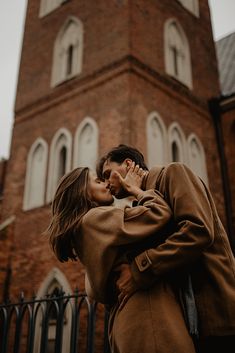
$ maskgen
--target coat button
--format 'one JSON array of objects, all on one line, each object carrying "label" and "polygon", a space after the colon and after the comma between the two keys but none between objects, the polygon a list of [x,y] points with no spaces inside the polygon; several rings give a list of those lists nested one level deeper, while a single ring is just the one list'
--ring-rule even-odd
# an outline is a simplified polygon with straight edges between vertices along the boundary
[{"label": "coat button", "polygon": [[141,263],[141,264],[144,268],[147,264],[148,263],[146,259],[143,259]]}]

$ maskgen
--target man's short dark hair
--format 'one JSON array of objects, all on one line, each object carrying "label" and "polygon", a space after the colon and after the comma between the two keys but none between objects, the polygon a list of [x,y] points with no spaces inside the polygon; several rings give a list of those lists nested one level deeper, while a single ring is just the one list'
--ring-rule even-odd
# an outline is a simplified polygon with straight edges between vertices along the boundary
[{"label": "man's short dark hair", "polygon": [[113,162],[120,164],[126,159],[130,159],[140,166],[142,168],[145,170],[149,170],[145,163],[143,154],[140,151],[133,147],[125,145],[126,144],[121,144],[116,147],[112,148],[108,153],[101,158],[97,165],[97,174],[101,179],[103,175],[103,168],[104,164],[107,160]]}]

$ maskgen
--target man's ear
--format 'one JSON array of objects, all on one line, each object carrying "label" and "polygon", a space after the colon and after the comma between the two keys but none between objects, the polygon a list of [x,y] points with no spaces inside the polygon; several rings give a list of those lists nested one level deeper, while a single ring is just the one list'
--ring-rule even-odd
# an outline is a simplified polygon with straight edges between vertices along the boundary
[{"label": "man's ear", "polygon": [[126,168],[129,169],[133,161],[131,159],[127,158],[124,160],[124,164],[128,167]]}]

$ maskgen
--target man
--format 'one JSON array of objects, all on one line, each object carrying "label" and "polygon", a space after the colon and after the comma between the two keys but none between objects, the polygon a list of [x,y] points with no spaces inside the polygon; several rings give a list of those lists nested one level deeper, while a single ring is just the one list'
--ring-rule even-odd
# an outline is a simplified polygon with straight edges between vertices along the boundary
[{"label": "man", "polygon": [[[175,224],[175,231],[167,238],[165,242],[155,248],[148,249],[137,255],[130,261],[130,265],[122,265],[120,276],[117,282],[117,286],[123,297],[135,290],[149,287],[155,282],[166,276],[179,280],[187,274],[191,277],[199,319],[200,341],[199,351],[205,353],[214,352],[234,352],[235,346],[235,261],[228,238],[217,213],[212,197],[208,189],[198,177],[193,174],[191,170],[181,163],[172,163],[167,166],[152,168],[147,174],[142,185],[143,190],[154,188],[161,192],[173,211]],[[106,180],[113,195],[118,199],[127,196],[121,185],[120,180],[117,176],[118,172],[124,178],[133,160],[139,166],[147,170],[142,153],[134,148],[124,145],[118,145],[103,157],[97,167],[97,174]]]}]

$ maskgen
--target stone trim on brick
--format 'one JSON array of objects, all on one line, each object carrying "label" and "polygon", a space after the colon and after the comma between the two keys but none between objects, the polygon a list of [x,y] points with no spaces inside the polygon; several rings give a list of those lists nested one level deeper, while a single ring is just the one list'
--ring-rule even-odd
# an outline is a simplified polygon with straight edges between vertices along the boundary
[{"label": "stone trim on brick", "polygon": [[62,149],[65,148],[66,150],[65,173],[69,172],[71,168],[72,144],[72,136],[70,132],[64,128],[60,128],[55,134],[52,140],[50,149],[49,166],[48,178],[47,187],[47,192],[46,199],[47,203],[51,202],[57,187],[59,180],[62,175],[59,175],[60,169],[60,154]]},{"label": "stone trim on brick", "polygon": [[39,14],[39,18],[41,18],[45,16],[53,11],[57,8],[61,6],[63,3],[67,1],[68,0],[41,0],[40,5]]},{"label": "stone trim on brick", "polygon": [[187,141],[188,161],[190,167],[196,175],[197,175],[204,181],[207,186],[208,184],[208,176],[207,171],[205,154],[203,146],[199,138],[193,133],[192,133],[188,136]]},{"label": "stone trim on brick", "polygon": [[98,157],[98,149],[99,131],[98,126],[95,120],[90,117],[86,117],[79,125],[76,131],[74,141],[74,157],[73,166],[74,168],[83,166],[88,167],[95,170]]},{"label": "stone trim on brick", "polygon": [[147,119],[146,129],[147,139],[146,138],[147,144],[147,153],[148,167],[150,168],[156,165],[163,165],[167,163],[169,158],[168,155],[167,129],[166,128],[162,118],[156,111],[150,113]]},{"label": "stone trim on brick", "polygon": [[[170,162],[181,162],[187,164],[188,160],[186,150],[186,140],[184,132],[181,127],[177,122],[174,122],[169,126],[168,131],[168,142],[169,150]],[[178,152],[178,156],[177,160],[174,160],[173,155],[173,145],[177,146]]]},{"label": "stone trim on brick", "polygon": [[52,69],[51,86],[54,87],[78,75],[82,72],[83,45],[83,23],[77,18],[71,15],[65,22],[57,35],[56,40],[54,45],[53,58]]},{"label": "stone trim on brick", "polygon": [[45,204],[45,197],[46,175],[47,170],[48,150],[48,146],[45,140],[39,137],[33,144],[30,149],[28,154],[27,161],[26,173],[24,194],[23,205],[23,210],[27,210],[42,206]]},{"label": "stone trim on brick", "polygon": [[198,0],[178,0],[184,8],[188,10],[191,13],[197,17],[199,17],[199,4]]}]

